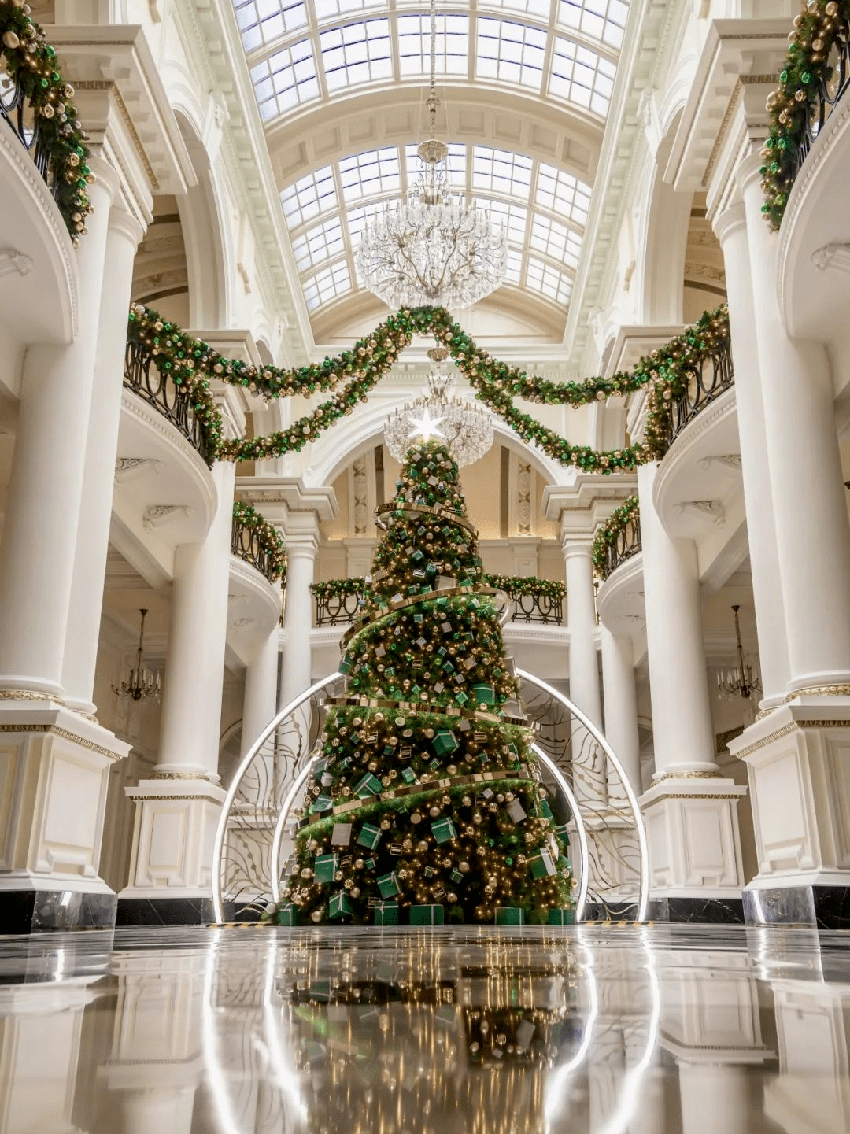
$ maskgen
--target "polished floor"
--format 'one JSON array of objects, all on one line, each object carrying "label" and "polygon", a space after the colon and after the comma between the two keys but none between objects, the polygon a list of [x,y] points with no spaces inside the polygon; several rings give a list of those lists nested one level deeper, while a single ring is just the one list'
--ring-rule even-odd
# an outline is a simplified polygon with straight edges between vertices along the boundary
[{"label": "polished floor", "polygon": [[850,935],[800,930],[651,926],[571,929],[303,930],[231,929],[141,930],[0,939],[0,1133],[9,1134],[608,1134],[801,1134],[850,1132]]}]

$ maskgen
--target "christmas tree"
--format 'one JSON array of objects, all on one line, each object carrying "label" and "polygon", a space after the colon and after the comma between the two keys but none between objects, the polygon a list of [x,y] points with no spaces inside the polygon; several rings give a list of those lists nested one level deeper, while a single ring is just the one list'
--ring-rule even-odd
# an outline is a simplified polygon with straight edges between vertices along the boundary
[{"label": "christmas tree", "polygon": [[466,517],[456,464],[445,445],[431,441],[410,448],[394,501],[378,510],[378,520],[385,533],[376,553],[370,593],[343,641],[345,653],[339,670],[347,675],[347,692],[329,705],[298,830],[277,919],[282,924],[313,922],[398,923],[568,921],[572,882],[565,828],[556,826],[521,710],[511,660],[505,657],[498,592],[483,585],[476,531]]}]

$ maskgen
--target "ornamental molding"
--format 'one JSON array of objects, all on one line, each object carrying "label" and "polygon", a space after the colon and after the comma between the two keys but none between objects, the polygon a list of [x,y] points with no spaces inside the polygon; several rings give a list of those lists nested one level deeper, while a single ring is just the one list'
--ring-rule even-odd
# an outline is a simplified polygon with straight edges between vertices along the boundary
[{"label": "ornamental molding", "polygon": [[192,515],[192,508],[187,505],[163,504],[151,504],[145,510],[142,517],[142,523],[145,530],[151,532],[154,528],[161,527],[169,523],[181,515],[187,518]]},{"label": "ornamental molding", "polygon": [[114,478],[117,483],[124,483],[136,479],[148,472],[158,473],[162,465],[162,461],[152,458],[128,457],[118,457],[116,461]]},{"label": "ornamental molding", "polygon": [[74,743],[87,750],[108,758],[113,763],[125,757],[126,753],[113,750],[89,740],[61,727],[51,725],[30,723],[18,725],[6,724],[0,725],[0,733],[7,734],[32,734],[53,735]]},{"label": "ornamental molding", "polygon": [[77,334],[79,317],[77,288],[78,280],[73,245],[65,223],[48,187],[38,170],[30,154],[7,123],[0,119],[0,154],[22,185],[37,214],[37,223],[51,234],[51,240],[47,242],[57,253],[63,281],[62,291],[67,293],[69,300],[69,317],[62,329],[62,342],[71,342]]},{"label": "ornamental molding", "polygon": [[725,454],[721,455],[710,455],[700,459],[699,464],[700,468],[707,472],[715,464],[735,471],[740,472],[742,467],[742,459],[740,454]]},{"label": "ornamental molding", "polygon": [[714,526],[719,527],[724,525],[726,520],[726,510],[722,502],[718,500],[693,500],[680,502],[673,506],[680,515],[695,514],[701,518],[707,518],[712,520]]},{"label": "ornamental molding", "polygon": [[845,272],[850,273],[850,243],[833,242],[825,245],[811,253],[811,261],[816,268],[822,272],[830,268]]},{"label": "ornamental molding", "polygon": [[26,276],[30,271],[33,264],[32,258],[16,249],[9,247],[0,249],[0,278],[16,273],[20,276]]}]

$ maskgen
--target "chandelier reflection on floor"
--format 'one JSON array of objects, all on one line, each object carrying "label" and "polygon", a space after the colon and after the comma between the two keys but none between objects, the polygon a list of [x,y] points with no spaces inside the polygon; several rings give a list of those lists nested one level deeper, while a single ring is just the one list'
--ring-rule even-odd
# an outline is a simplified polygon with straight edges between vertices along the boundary
[{"label": "chandelier reflection on floor", "polygon": [[434,137],[436,112],[439,104],[435,91],[436,19],[434,0],[431,4],[431,76],[427,105],[430,115],[430,137],[417,148],[421,166],[417,183],[409,188],[407,199],[390,203],[377,218],[366,222],[354,262],[364,284],[394,311],[404,306],[442,305],[449,309],[466,308],[493,292],[504,280],[507,263],[506,239],[500,223],[492,224],[488,211],[464,205],[462,198],[449,195],[447,180],[448,145]]},{"label": "chandelier reflection on floor", "polygon": [[384,436],[388,449],[395,459],[402,462],[413,441],[437,438],[445,441],[454,459],[460,467],[474,463],[488,451],[494,441],[491,416],[473,401],[455,396],[453,390],[455,380],[453,376],[442,371],[441,366],[449,354],[444,347],[435,347],[428,351],[428,356],[434,365],[427,379],[427,393],[397,409],[384,425]]}]

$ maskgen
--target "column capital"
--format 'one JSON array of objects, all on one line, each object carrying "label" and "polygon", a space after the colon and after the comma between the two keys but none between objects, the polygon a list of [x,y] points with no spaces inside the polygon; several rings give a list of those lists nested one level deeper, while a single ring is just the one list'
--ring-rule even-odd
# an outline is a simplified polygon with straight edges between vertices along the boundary
[{"label": "column capital", "polygon": [[572,486],[545,486],[543,496],[543,508],[547,519],[561,521],[561,544],[566,547],[566,542],[585,536],[591,539],[598,525],[608,518],[617,507],[636,491],[636,477],[632,474],[614,474],[604,477],[597,474],[578,474]]},{"label": "column capital", "polygon": [[238,477],[236,483],[236,497],[242,502],[251,504],[286,535],[303,529],[306,522],[295,517],[309,515],[317,533],[319,523],[333,519],[338,513],[338,504],[333,487],[327,484],[308,488],[300,477]]},{"label": "column capital", "polygon": [[713,219],[713,229],[722,247],[728,239],[740,230],[746,230],[746,214],[744,205],[742,200],[736,200]]}]

